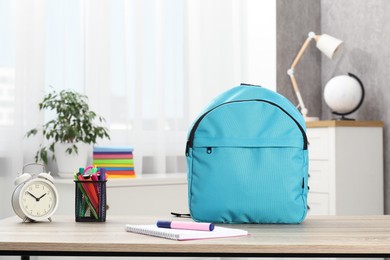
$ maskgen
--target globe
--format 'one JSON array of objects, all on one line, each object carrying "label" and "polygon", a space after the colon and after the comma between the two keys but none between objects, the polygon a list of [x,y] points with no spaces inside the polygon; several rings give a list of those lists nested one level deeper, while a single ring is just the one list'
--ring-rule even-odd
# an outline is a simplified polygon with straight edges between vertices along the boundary
[{"label": "globe", "polygon": [[363,100],[364,96],[364,89],[362,84],[360,80],[353,74],[349,73],[348,75],[343,75],[337,76],[328,81],[325,86],[324,93],[324,98],[326,103],[330,108],[334,114],[341,115],[343,116],[351,113],[356,111],[360,106]]}]

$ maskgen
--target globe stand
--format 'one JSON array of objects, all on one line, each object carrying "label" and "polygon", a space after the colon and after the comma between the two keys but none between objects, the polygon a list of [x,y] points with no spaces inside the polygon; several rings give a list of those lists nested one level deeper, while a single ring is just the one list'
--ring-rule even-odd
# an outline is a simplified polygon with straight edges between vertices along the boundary
[{"label": "globe stand", "polygon": [[339,112],[332,111],[332,114],[337,115],[342,117],[340,118],[333,118],[336,120],[347,120],[352,121],[356,119],[350,118],[346,118],[345,116],[353,113],[359,109],[363,102],[365,94],[363,83],[361,81],[358,77],[351,73],[348,73],[349,76],[352,77],[357,80],[361,88],[362,92],[361,98],[359,102],[356,106],[356,107],[351,110],[351,111],[343,113],[339,113]]},{"label": "globe stand", "polygon": [[[349,121],[356,121],[356,119],[352,118],[348,118],[343,115],[342,114],[340,118],[337,118],[335,117],[331,120],[344,121],[342,120]],[[332,112],[332,114],[341,115],[339,114]]]}]

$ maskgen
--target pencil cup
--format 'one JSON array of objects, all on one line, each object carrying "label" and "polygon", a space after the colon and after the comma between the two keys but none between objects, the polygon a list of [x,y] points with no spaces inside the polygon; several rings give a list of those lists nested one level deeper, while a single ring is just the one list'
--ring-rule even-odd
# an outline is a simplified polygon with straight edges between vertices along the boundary
[{"label": "pencil cup", "polygon": [[75,180],[75,216],[76,222],[105,222],[106,218],[106,180],[99,180],[95,181],[91,180]]}]

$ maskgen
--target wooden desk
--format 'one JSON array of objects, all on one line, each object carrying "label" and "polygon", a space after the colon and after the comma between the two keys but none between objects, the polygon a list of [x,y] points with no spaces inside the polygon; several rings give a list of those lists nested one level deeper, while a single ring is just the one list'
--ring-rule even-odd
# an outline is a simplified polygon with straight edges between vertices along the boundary
[{"label": "wooden desk", "polygon": [[106,223],[75,223],[73,217],[53,216],[53,223],[23,223],[15,217],[0,220],[0,255],[31,255],[86,256],[217,256],[255,257],[268,256],[297,256],[326,257],[330,256],[345,257],[363,256],[378,257],[390,257],[390,216],[333,216],[309,217],[302,224],[296,225],[232,225],[235,227],[248,230],[251,235],[246,237],[227,238],[178,242],[176,241],[125,232],[124,227],[126,223],[136,223],[141,224],[154,223],[156,218],[146,217],[117,217],[109,216]]}]

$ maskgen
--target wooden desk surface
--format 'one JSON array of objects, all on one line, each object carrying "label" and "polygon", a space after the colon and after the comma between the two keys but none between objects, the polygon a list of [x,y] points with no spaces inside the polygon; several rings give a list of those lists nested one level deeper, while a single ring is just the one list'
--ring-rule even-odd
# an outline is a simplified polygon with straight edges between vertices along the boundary
[{"label": "wooden desk surface", "polygon": [[227,225],[229,226],[248,230],[251,235],[243,237],[187,241],[176,241],[125,232],[124,227],[126,223],[143,224],[153,223],[158,219],[150,217],[118,217],[108,216],[106,223],[76,223],[72,216],[54,216],[52,224],[48,222],[38,223],[22,223],[20,219],[14,217],[0,220],[0,254],[62,255],[127,255],[178,256],[182,255],[203,256],[224,256],[228,255],[241,256],[262,256],[266,255],[283,256],[291,255],[320,256],[342,256],[361,255],[390,256],[390,216],[336,216],[308,217],[304,222],[298,225]]},{"label": "wooden desk surface", "polygon": [[309,128],[330,127],[379,127],[383,128],[384,126],[384,122],[382,121],[364,121],[344,120],[321,120],[319,121],[312,121],[306,122],[306,127]]}]

